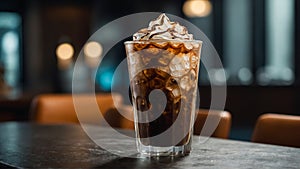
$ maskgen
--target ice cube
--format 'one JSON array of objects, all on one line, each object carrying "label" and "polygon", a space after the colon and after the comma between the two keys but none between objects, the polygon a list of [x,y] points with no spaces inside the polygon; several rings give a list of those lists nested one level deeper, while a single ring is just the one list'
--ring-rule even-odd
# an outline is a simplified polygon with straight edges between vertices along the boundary
[{"label": "ice cube", "polygon": [[148,90],[149,86],[149,81],[145,76],[143,73],[144,72],[141,72],[137,74],[133,79],[131,83],[133,95],[135,97],[141,96],[142,97],[146,97],[147,95]]},{"label": "ice cube", "polygon": [[170,78],[166,81],[166,85],[165,88],[170,91],[171,91],[177,87],[177,81],[172,77],[168,77]]},{"label": "ice cube", "polygon": [[181,95],[181,93],[180,88],[176,88],[172,90],[172,93],[174,97],[180,97]]},{"label": "ice cube", "polygon": [[193,45],[190,43],[184,43],[185,48],[188,50],[192,50],[193,49]]},{"label": "ice cube", "polygon": [[180,83],[180,87],[184,90],[189,90],[191,85],[189,82],[189,77],[187,76],[183,76],[185,77],[181,78]]},{"label": "ice cube", "polygon": [[177,114],[180,112],[180,106],[181,106],[180,102],[175,102],[177,103],[172,103],[174,104],[173,108],[173,112]]},{"label": "ice cube", "polygon": [[160,89],[164,87],[164,79],[160,78],[157,76],[151,80],[150,83],[150,87],[153,89]]},{"label": "ice cube", "polygon": [[199,43],[192,43],[192,44],[194,48],[195,49],[199,49],[200,45]]},{"label": "ice cube", "polygon": [[170,70],[168,66],[159,66],[157,67],[160,71],[161,70],[169,74],[170,74]]},{"label": "ice cube", "polygon": [[183,62],[181,62],[183,65],[185,69],[189,70],[190,68],[190,55],[188,54],[183,54],[182,57]]},{"label": "ice cube", "polygon": [[181,50],[181,48],[174,48],[170,47],[166,49],[168,50],[167,51],[172,54],[174,55],[178,54]]},{"label": "ice cube", "polygon": [[147,55],[151,55],[149,56],[153,55],[157,55],[161,50],[161,49],[154,47],[148,47],[150,48],[146,48],[142,50],[144,54],[145,53]]},{"label": "ice cube", "polygon": [[196,68],[198,63],[198,57],[194,54],[192,54],[190,59],[191,61],[191,66],[192,68]]},{"label": "ice cube", "polygon": [[156,45],[155,46],[161,49],[165,48],[168,44],[168,42],[157,42],[152,44]]},{"label": "ice cube", "polygon": [[181,48],[182,47],[182,43],[180,42],[181,43],[177,42],[173,42],[171,43],[170,43],[173,48]]},{"label": "ice cube", "polygon": [[[166,114],[167,114],[174,117],[175,118],[177,117],[173,115],[180,113],[178,112],[180,112],[181,97],[178,97],[174,98],[174,96],[170,96],[168,99],[167,104],[165,110],[166,110]],[[173,120],[175,120],[174,118]]]},{"label": "ice cube", "polygon": [[148,80],[152,80],[156,75],[155,69],[147,69],[143,70],[143,72],[145,76]]},{"label": "ice cube", "polygon": [[130,65],[134,65],[136,66],[131,66],[129,67],[130,71],[134,74],[136,74],[142,70],[143,64],[142,60],[139,54],[139,52],[134,52],[130,54],[128,58],[129,59],[129,63]]},{"label": "ice cube", "polygon": [[138,52],[134,52],[130,54],[129,58],[130,64],[141,64],[141,58]]},{"label": "ice cube", "polygon": [[145,48],[148,44],[139,43],[135,43],[134,45],[134,49],[135,51],[139,51]]},{"label": "ice cube", "polygon": [[190,80],[191,81],[193,82],[194,81],[197,79],[195,70],[193,69],[192,69],[189,74]]},{"label": "ice cube", "polygon": [[144,65],[148,65],[150,63],[151,59],[152,58],[147,55],[144,55],[141,57]]},{"label": "ice cube", "polygon": [[160,64],[165,66],[169,64],[170,60],[172,59],[174,55],[168,51],[166,50],[164,50],[161,54],[160,59],[159,57],[158,61]]},{"label": "ice cube", "polygon": [[150,106],[149,101],[147,101],[145,97],[138,96],[136,99],[136,106],[138,111],[145,111],[149,110]]},{"label": "ice cube", "polygon": [[170,75],[164,71],[160,69],[155,69],[156,75],[163,80],[168,79]]},{"label": "ice cube", "polygon": [[189,56],[184,54],[182,55],[176,55],[172,60],[169,65],[169,67],[171,71],[171,75],[176,77],[180,77],[186,74],[190,69],[190,65]]}]

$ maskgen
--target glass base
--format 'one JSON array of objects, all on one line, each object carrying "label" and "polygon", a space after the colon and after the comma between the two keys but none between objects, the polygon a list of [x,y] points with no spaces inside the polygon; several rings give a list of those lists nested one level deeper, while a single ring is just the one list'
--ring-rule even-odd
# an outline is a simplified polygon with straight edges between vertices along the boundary
[{"label": "glass base", "polygon": [[189,144],[178,146],[162,147],[150,146],[146,146],[142,144],[139,144],[138,146],[138,150],[141,156],[144,157],[152,157],[169,156],[185,156],[189,154],[191,150],[191,143],[187,143]]}]

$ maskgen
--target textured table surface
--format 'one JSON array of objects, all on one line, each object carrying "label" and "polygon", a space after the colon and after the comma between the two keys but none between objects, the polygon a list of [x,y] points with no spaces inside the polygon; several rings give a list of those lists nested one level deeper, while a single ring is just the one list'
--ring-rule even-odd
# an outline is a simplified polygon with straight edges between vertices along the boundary
[{"label": "textured table surface", "polygon": [[[300,168],[300,149],[280,146],[267,145],[254,143],[210,138],[205,143],[199,144],[193,144],[193,150],[191,154],[185,157],[171,158],[137,158],[121,157],[108,152],[95,144],[85,133],[80,125],[40,125],[29,123],[17,123],[12,122],[8,123],[0,123],[0,168],[89,168],[183,168],[276,168]],[[111,142],[117,146],[128,144],[128,149],[133,146],[131,141],[114,138]],[[110,135],[113,139],[115,136],[103,127],[100,135],[106,136]],[[196,136],[194,139],[200,138]]]}]

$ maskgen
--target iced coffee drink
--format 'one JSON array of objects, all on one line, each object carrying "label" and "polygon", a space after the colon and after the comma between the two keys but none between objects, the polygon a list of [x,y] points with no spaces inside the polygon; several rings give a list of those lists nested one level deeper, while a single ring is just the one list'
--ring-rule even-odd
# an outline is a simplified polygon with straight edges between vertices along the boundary
[{"label": "iced coffee drink", "polygon": [[195,113],[195,107],[198,79],[201,45],[201,41],[194,40],[192,35],[188,33],[187,29],[176,22],[171,22],[165,14],[161,14],[156,20],[151,21],[148,28],[142,29],[133,35],[133,41],[125,42],[130,80],[130,84],[132,96],[132,101],[134,109],[135,125],[138,149],[141,153],[151,155],[175,155],[179,154],[184,155],[190,153],[191,138]]}]

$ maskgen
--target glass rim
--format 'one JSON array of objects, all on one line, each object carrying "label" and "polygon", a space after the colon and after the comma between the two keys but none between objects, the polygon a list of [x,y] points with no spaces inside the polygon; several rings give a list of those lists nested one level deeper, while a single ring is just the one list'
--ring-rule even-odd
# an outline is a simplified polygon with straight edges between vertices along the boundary
[{"label": "glass rim", "polygon": [[150,40],[139,40],[125,41],[124,44],[140,43],[144,43],[155,42],[170,42],[185,43],[198,43],[202,44],[204,42],[200,40],[184,40],[170,39],[172,40],[166,39],[152,39]]}]

